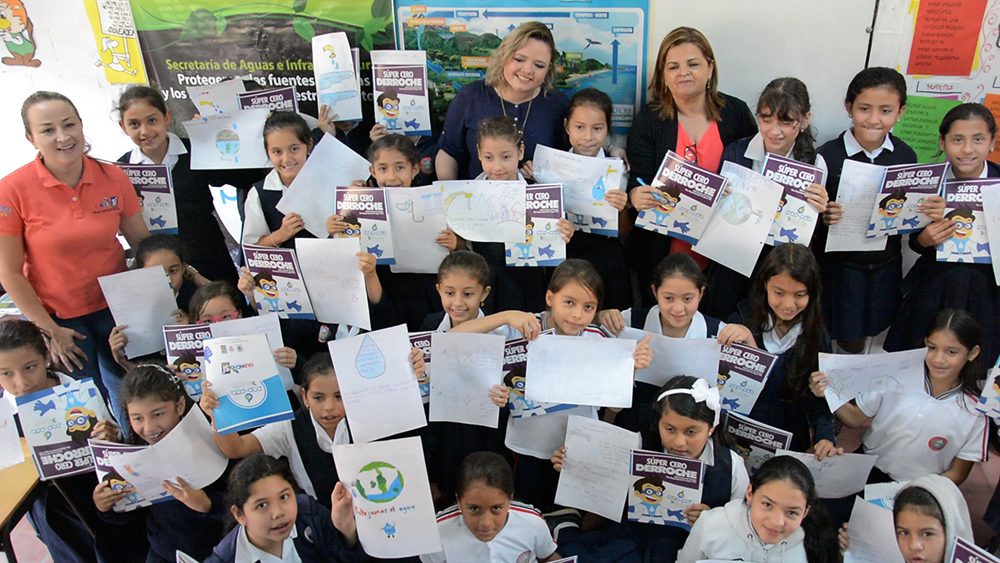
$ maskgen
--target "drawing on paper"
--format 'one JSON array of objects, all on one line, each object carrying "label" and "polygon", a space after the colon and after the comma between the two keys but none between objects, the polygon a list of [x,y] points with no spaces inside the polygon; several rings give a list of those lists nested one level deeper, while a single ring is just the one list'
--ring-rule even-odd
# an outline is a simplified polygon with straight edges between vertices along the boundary
[{"label": "drawing on paper", "polygon": [[233,124],[233,128],[222,129],[217,132],[215,138],[217,148],[222,155],[227,156],[236,155],[240,147],[240,139],[235,130],[237,124]]},{"label": "drawing on paper", "polygon": [[384,374],[386,367],[385,358],[383,353],[371,337],[366,334],[355,360],[355,364],[359,374],[366,379],[374,379],[379,377]]},{"label": "drawing on paper", "polygon": [[374,461],[362,467],[354,484],[355,494],[368,501],[375,503],[386,503],[395,500],[402,493],[404,485],[403,474],[392,464],[380,461]]},{"label": "drawing on paper", "polygon": [[729,223],[737,226],[745,223],[752,217],[757,217],[757,224],[763,219],[763,212],[754,209],[751,201],[746,195],[739,193],[732,193],[721,201],[719,207],[719,211],[722,217]]}]

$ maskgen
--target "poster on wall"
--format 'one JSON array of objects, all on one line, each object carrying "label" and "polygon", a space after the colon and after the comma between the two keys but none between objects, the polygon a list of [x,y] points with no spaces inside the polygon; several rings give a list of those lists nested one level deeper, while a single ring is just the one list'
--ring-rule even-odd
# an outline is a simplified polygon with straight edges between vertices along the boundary
[{"label": "poster on wall", "polygon": [[100,58],[93,65],[104,68],[108,82],[114,84],[126,84],[130,83],[145,84],[147,79],[136,29],[129,0],[84,0],[84,5],[91,24]]},{"label": "poster on wall", "polygon": [[505,35],[525,21],[541,21],[552,31],[557,46],[556,71],[556,88],[568,97],[581,89],[592,87],[608,93],[614,102],[613,125],[617,133],[627,133],[633,118],[644,100],[649,0],[598,0],[572,5],[556,0],[540,0],[516,6],[495,0],[457,0],[428,3],[424,0],[394,0],[397,45],[399,49],[427,51],[428,87],[435,92],[434,107],[438,116],[443,118],[449,102],[462,86],[484,77],[490,54],[500,43]]},{"label": "poster on wall", "polygon": [[177,122],[189,120],[195,111],[187,101],[187,87],[210,85],[223,79],[235,76],[254,81],[264,88],[295,87],[299,110],[314,117],[318,114],[316,85],[313,69],[311,43],[313,36],[344,31],[352,47],[360,47],[360,77],[364,114],[363,134],[366,138],[373,121],[370,52],[376,49],[392,49],[395,43],[390,3],[379,0],[306,2],[302,0],[275,0],[266,4],[236,3],[226,0],[177,0],[170,2],[155,0],[131,0],[132,11],[151,82],[158,86]]}]

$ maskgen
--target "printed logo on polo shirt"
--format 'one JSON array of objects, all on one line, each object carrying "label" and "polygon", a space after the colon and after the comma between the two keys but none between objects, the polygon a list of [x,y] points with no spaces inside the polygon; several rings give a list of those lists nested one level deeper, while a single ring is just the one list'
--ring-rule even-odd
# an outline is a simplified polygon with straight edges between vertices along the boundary
[{"label": "printed logo on polo shirt", "polygon": [[101,203],[97,205],[96,213],[101,213],[118,210],[118,196],[113,196],[111,197],[105,197]]},{"label": "printed logo on polo shirt", "polygon": [[12,209],[8,206],[0,206],[0,217],[8,217],[12,213]]},{"label": "printed logo on polo shirt", "polygon": [[425,157],[421,159],[420,165],[424,173],[428,174],[432,174],[434,171],[434,160],[430,157]]},{"label": "printed logo on polo shirt", "polygon": [[943,450],[946,446],[948,442],[946,438],[938,436],[939,437],[933,437],[928,443],[929,448],[933,451],[937,452]]},{"label": "printed logo on polo shirt", "polygon": [[516,558],[516,563],[530,563],[532,556],[532,551],[529,550],[522,553]]}]

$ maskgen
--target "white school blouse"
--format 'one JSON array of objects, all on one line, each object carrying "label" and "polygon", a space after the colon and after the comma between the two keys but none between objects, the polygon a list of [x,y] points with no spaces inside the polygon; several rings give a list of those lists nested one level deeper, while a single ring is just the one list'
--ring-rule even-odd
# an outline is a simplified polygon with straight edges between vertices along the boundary
[{"label": "white school blouse", "polygon": [[[256,245],[260,238],[271,234],[263,213],[262,204],[256,187],[250,189],[245,202],[245,216],[243,228],[242,244]],[[266,175],[262,186],[263,190],[284,192],[287,188],[282,184],[276,168]]]},{"label": "white school blouse", "polygon": [[437,523],[442,545],[442,552],[420,556],[422,563],[535,563],[538,557],[547,558],[556,551],[557,545],[552,539],[547,525],[540,513],[530,505],[511,501],[507,522],[492,541],[484,542],[477,539],[465,524],[457,505],[438,513]]},{"label": "white school blouse", "polygon": [[278,558],[271,554],[254,546],[249,540],[246,534],[245,527],[241,525],[237,535],[236,550],[235,552],[234,563],[303,563],[298,554],[293,541],[297,536],[297,531],[293,520],[292,526],[291,535],[282,542],[282,557]]},{"label": "white school blouse", "polygon": [[[298,450],[293,432],[291,419],[266,425],[253,431],[252,435],[258,440],[264,453],[272,457],[277,458],[284,456],[288,458],[290,467],[294,477],[305,493],[312,497],[318,498]],[[310,416],[320,449],[331,454],[334,445],[346,445],[351,443],[346,418],[341,420],[336,429],[332,441],[310,412]]]},{"label": "white school blouse", "polygon": [[[717,334],[713,335],[708,335],[707,323],[704,316],[701,312],[696,311],[689,326],[684,338],[689,339],[703,339],[718,336]],[[658,305],[654,305],[649,309],[642,330],[656,334],[662,334],[662,325],[660,321],[660,310]],[[621,312],[626,327],[632,327],[631,321],[632,308]],[[718,330],[720,333],[726,325],[725,323],[720,321]]]}]

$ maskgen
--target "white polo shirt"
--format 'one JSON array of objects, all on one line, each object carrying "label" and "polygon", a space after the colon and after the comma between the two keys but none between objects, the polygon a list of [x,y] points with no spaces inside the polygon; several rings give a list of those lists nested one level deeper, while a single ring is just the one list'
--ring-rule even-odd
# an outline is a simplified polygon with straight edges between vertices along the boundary
[{"label": "white polo shirt", "polygon": [[[752,161],[752,171],[760,173],[762,168],[764,159],[768,153],[765,148],[763,137],[761,133],[757,133],[750,142],[743,156]],[[816,159],[813,165],[828,173],[828,167],[822,155],[816,154]],[[794,145],[785,155],[779,155],[795,161],[794,154]]]},{"label": "white polo shirt", "polygon": [[484,542],[477,539],[465,524],[457,505],[438,513],[437,523],[443,550],[442,552],[420,556],[422,563],[443,563],[447,562],[460,563],[535,563],[539,557],[544,559],[552,555],[558,547],[551,537],[548,527],[541,514],[530,505],[515,502],[511,503],[506,524],[492,541]]},{"label": "white polo shirt", "polygon": [[[255,245],[260,238],[272,234],[264,215],[260,198],[256,188],[251,188],[247,196],[245,204],[245,215],[242,239],[242,244]],[[280,178],[276,169],[272,169],[266,177],[262,186],[263,190],[283,192],[287,190]]]},{"label": "white polo shirt", "polygon": [[941,474],[950,468],[955,457],[974,462],[985,461],[986,455],[988,426],[985,415],[975,412],[976,397],[962,395],[961,389],[954,389],[935,398],[928,393],[872,392],[860,394],[856,399],[857,405],[866,416],[873,417],[871,426],[862,436],[866,454],[879,455],[875,466],[897,481],[907,481],[929,474]]},{"label": "white polo shirt", "polygon": [[[179,160],[179,155],[187,154],[187,150],[179,137],[172,133],[167,132],[168,142],[168,150],[162,162],[172,172],[173,168]],[[150,158],[143,153],[140,147],[135,146],[129,154],[129,164],[144,164],[151,165],[156,163]]]},{"label": "white polo shirt", "polygon": [[[717,334],[709,335],[705,318],[701,312],[696,311],[689,326],[684,338],[698,339],[702,339],[719,336]],[[644,331],[656,334],[662,334],[662,325],[660,321],[660,310],[657,304],[651,307],[646,316],[643,327]],[[621,312],[623,317],[625,326],[632,327],[632,310],[628,309]],[[720,321],[718,331],[720,332],[727,325]]]},{"label": "white polo shirt", "polygon": [[872,152],[870,152],[864,149],[853,134],[853,129],[848,129],[843,136],[846,152],[849,158],[861,152],[863,152],[871,162],[880,155],[883,150],[887,150],[891,152],[895,149],[888,133],[885,137],[882,145]]},{"label": "white polo shirt", "polygon": [[[318,498],[298,450],[293,432],[291,419],[266,425],[257,429],[252,434],[259,442],[264,453],[272,457],[277,458],[284,456],[288,458],[291,471],[297,482],[304,492],[314,498]],[[347,425],[346,418],[341,420],[336,429],[333,441],[310,413],[310,416],[320,449],[331,454],[334,445],[345,445],[351,443]]]},{"label": "white polo shirt", "polygon": [[234,563],[303,563],[298,554],[293,541],[297,536],[297,531],[293,522],[290,536],[283,541],[282,548],[282,557],[278,558],[271,554],[258,548],[251,543],[246,534],[245,527],[240,525],[237,535],[237,539]]}]

